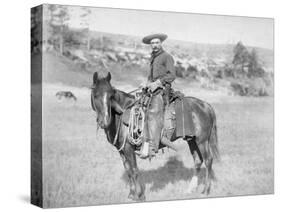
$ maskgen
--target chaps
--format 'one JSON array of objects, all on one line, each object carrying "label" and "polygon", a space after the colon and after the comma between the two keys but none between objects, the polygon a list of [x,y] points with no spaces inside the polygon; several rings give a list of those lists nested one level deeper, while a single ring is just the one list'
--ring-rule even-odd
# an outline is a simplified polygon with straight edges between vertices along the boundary
[{"label": "chaps", "polygon": [[161,137],[161,132],[163,128],[164,112],[164,104],[163,100],[162,93],[160,93],[152,97],[151,103],[148,109],[146,116],[145,128],[144,133],[144,137],[150,144],[152,149],[154,149],[156,153],[158,150],[159,144]]}]

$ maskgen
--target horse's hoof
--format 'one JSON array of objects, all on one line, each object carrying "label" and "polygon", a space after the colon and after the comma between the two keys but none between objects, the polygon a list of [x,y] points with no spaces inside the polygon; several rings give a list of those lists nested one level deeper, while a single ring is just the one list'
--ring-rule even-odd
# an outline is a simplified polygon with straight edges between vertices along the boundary
[{"label": "horse's hoof", "polygon": [[210,186],[204,186],[204,188],[202,192],[201,193],[205,195],[209,195],[210,193],[210,188],[211,190]]},{"label": "horse's hoof", "polygon": [[187,192],[189,194],[193,193],[197,188],[198,184],[198,177],[197,176],[193,176],[190,182],[188,187]]},{"label": "horse's hoof", "polygon": [[131,191],[128,196],[128,199],[134,200],[134,196],[135,196]]},{"label": "horse's hoof", "polygon": [[139,201],[145,201],[146,199],[144,194],[143,194],[139,197]]},{"label": "horse's hoof", "polygon": [[139,201],[137,202],[141,201],[145,201],[145,195],[138,195],[131,192],[130,194],[129,192],[128,198],[134,201]]}]

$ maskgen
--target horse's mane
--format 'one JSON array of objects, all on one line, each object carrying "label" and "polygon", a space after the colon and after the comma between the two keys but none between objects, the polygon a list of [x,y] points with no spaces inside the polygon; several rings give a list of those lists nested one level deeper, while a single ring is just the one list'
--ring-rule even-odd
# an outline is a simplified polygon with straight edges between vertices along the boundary
[{"label": "horse's mane", "polygon": [[127,93],[121,90],[117,89],[113,87],[113,90],[118,93],[125,96],[125,97],[130,98],[134,98],[134,95],[133,95],[129,93]]},{"label": "horse's mane", "polygon": [[133,102],[135,98],[134,95],[130,94],[120,90],[113,87],[114,92],[115,94],[114,93],[114,98],[120,105],[121,106],[124,108],[128,106]]}]

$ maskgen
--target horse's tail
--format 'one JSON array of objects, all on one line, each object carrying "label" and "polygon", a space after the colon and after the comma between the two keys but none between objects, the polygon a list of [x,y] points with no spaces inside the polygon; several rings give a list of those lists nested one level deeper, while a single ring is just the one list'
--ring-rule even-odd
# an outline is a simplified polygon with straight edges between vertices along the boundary
[{"label": "horse's tail", "polygon": [[214,159],[215,159],[219,161],[220,161],[220,155],[218,145],[217,127],[216,122],[216,116],[214,111],[212,108],[212,114],[213,124],[210,135],[209,142],[211,153]]}]

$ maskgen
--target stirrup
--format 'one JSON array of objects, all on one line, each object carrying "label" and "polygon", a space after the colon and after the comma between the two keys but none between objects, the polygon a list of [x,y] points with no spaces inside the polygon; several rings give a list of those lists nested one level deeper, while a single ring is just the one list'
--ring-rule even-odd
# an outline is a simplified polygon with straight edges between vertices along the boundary
[{"label": "stirrup", "polygon": [[136,150],[135,152],[141,159],[145,159],[150,158],[151,160],[151,158],[156,156],[156,154],[155,150],[154,150],[149,146],[152,145],[148,142],[144,142],[143,146],[142,146],[141,150]]},{"label": "stirrup", "polygon": [[142,159],[147,159],[147,158],[151,159],[156,156],[156,154],[153,150],[151,153],[146,155],[142,154],[141,154],[138,156]]}]

